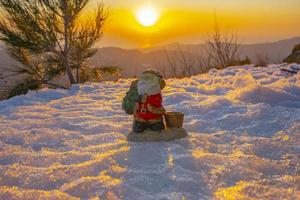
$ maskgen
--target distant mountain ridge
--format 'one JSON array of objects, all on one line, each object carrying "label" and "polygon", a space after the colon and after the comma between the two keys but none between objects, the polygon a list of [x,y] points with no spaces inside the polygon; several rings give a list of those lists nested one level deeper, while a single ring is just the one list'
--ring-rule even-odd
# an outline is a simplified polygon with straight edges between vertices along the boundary
[{"label": "distant mountain ridge", "polygon": [[[98,52],[92,59],[93,63],[94,63],[98,66],[118,66],[122,68],[125,76],[132,76],[136,75],[148,67],[155,66],[165,66],[169,63],[166,60],[166,54],[172,55],[172,51],[176,51],[179,45],[182,50],[188,52],[201,52],[206,46],[206,44],[186,44],[174,43],[168,45],[145,49],[124,49],[117,47],[107,47],[99,48]],[[269,62],[274,64],[282,62],[291,52],[293,48],[296,44],[300,43],[300,37],[294,37],[296,38],[287,39],[274,42],[263,43],[253,44],[241,44],[240,49],[240,57],[244,59],[247,55],[254,64],[258,61],[258,56],[261,56],[268,60]]]},{"label": "distant mountain ridge", "polygon": [[[141,49],[125,49],[117,47],[105,47],[99,48],[97,54],[90,61],[96,66],[102,67],[103,66],[119,66],[123,71],[123,75],[126,77],[138,75],[139,73],[147,68],[155,66],[159,68],[163,66],[168,68],[167,54],[172,56],[178,47],[178,44],[182,50],[186,52],[201,52],[206,46],[206,44],[189,44],[173,43],[168,45],[153,47],[155,48]],[[296,44],[300,43],[300,37],[296,37],[292,38],[273,42],[253,44],[241,44],[240,50],[240,57],[243,58],[248,56],[253,63],[257,62],[257,55],[261,55],[266,58],[268,58],[270,63],[274,63],[274,64],[282,62],[291,52],[293,48]],[[6,66],[10,65],[11,61],[3,49],[0,43],[0,68]]]},{"label": "distant mountain ridge", "polygon": [[[143,71],[148,68],[153,67],[157,68],[166,74],[172,70],[168,64],[167,55],[174,58],[174,53],[179,45],[182,50],[186,52],[195,52],[203,50],[205,48],[205,44],[186,44],[175,43],[171,44],[147,49],[124,49],[117,47],[107,47],[99,48],[97,53],[91,60],[92,64],[99,67],[108,66],[117,66],[121,68],[123,77],[130,77],[139,75]],[[261,55],[265,58],[268,58],[270,63],[281,63],[286,57],[290,55],[292,50],[295,45],[300,43],[300,37],[294,37],[296,38],[287,39],[274,42],[254,44],[242,44],[240,57],[242,58],[248,55],[252,62],[257,62],[257,55]],[[14,62],[7,54],[4,49],[2,44],[0,42],[0,97],[7,94],[8,91],[22,80],[16,78],[7,80],[1,77],[5,77],[5,72],[4,68],[12,67]]]}]

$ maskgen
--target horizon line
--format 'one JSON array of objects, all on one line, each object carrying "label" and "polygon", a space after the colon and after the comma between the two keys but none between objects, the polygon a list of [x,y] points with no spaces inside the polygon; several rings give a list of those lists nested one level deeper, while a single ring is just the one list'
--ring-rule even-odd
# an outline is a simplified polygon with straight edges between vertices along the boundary
[{"label": "horizon line", "polygon": [[[191,46],[204,45],[205,43],[206,42],[200,43],[196,43],[178,42],[172,42],[168,43],[159,45],[154,45],[151,47],[144,48],[140,47],[125,48],[125,47],[113,45],[106,45],[104,46],[98,45],[95,47],[101,49],[106,48],[117,48],[127,50],[144,50],[144,51],[153,49],[160,48],[172,45],[186,45]],[[300,39],[300,35],[298,36],[294,36],[292,37],[279,39],[271,41],[247,43],[248,42],[242,43],[244,42],[239,43],[239,45],[258,45],[275,43],[284,41],[296,39]]]}]

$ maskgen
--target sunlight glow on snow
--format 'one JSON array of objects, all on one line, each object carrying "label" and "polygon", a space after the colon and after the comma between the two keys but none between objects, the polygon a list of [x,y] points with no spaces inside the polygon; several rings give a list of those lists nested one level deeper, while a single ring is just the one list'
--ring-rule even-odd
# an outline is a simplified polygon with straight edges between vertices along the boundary
[{"label": "sunlight glow on snow", "polygon": [[191,135],[185,139],[163,143],[132,143],[126,141],[126,134],[130,132],[133,117],[125,115],[121,108],[121,100],[132,80],[121,80],[117,82],[95,83],[87,83],[83,85],[75,85],[69,90],[56,90],[44,89],[0,102],[0,199],[128,199],[139,197],[146,200],[161,199],[181,200],[216,199],[296,199],[300,194],[298,187],[300,179],[299,173],[300,107],[300,74],[292,76],[281,73],[280,68],[300,67],[300,65],[281,64],[258,69],[250,66],[228,68],[223,70],[212,69],[209,73],[188,78],[167,80],[168,87],[163,91],[164,104],[168,110],[185,112],[185,127]]}]

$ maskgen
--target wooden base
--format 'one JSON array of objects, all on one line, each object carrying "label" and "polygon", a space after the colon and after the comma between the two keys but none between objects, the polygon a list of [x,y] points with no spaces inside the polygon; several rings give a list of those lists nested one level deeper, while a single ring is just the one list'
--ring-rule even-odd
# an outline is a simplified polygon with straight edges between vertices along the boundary
[{"label": "wooden base", "polygon": [[138,133],[132,132],[128,134],[127,139],[128,141],[139,142],[165,142],[172,141],[178,139],[184,138],[188,136],[187,131],[183,128],[169,128],[160,132],[150,131],[152,130],[147,130],[142,133]]}]

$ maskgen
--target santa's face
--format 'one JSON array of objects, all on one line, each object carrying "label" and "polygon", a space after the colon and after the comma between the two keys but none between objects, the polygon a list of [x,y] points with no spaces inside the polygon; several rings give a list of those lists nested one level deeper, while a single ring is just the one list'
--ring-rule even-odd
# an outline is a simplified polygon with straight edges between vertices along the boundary
[{"label": "santa's face", "polygon": [[157,94],[161,92],[160,79],[159,77],[153,74],[149,73],[145,73],[141,75],[139,79],[138,84],[137,86],[139,95],[143,95],[145,94],[152,95]]}]

